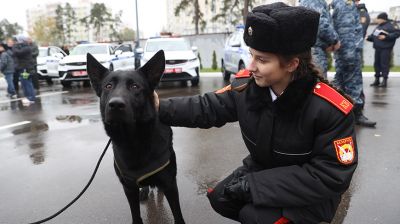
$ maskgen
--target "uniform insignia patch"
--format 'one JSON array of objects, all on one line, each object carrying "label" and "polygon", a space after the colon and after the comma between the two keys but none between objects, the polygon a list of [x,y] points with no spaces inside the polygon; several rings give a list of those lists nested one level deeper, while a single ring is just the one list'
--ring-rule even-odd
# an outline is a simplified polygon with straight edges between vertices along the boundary
[{"label": "uniform insignia patch", "polygon": [[229,86],[226,86],[223,88],[216,91],[215,93],[220,94],[225,92],[231,90],[231,85],[227,85]]},{"label": "uniform insignia patch", "polygon": [[350,164],[353,162],[355,155],[354,145],[352,137],[349,137],[337,140],[336,140],[333,142],[335,147],[337,158],[340,163],[345,164]]},{"label": "uniform insignia patch", "polygon": [[332,104],[346,115],[352,110],[353,106],[353,104],[343,96],[330,86],[324,83],[320,82],[318,83],[317,83],[313,90],[314,94],[315,94],[326,100]]}]

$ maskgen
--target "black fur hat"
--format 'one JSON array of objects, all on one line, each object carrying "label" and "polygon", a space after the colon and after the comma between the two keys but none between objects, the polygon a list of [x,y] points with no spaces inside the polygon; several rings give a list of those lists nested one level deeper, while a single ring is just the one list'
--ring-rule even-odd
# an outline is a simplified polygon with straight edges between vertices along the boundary
[{"label": "black fur hat", "polygon": [[388,14],[384,12],[383,12],[379,14],[378,13],[377,19],[389,20],[388,19]]},{"label": "black fur hat", "polygon": [[294,54],[304,52],[310,49],[315,43],[317,35],[319,22],[319,13],[304,7],[292,7],[280,2],[256,7],[247,16],[244,36],[244,40],[247,45],[252,48],[261,51],[273,53],[287,54]]}]

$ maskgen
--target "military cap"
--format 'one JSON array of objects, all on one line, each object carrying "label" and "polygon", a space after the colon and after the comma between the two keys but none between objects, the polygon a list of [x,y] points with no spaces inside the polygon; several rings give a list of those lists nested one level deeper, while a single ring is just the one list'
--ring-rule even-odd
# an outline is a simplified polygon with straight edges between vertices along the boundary
[{"label": "military cap", "polygon": [[247,16],[244,35],[244,40],[247,45],[252,48],[260,51],[273,53],[286,54],[295,54],[304,52],[310,49],[315,44],[317,36],[320,15],[316,11],[299,6],[300,7],[292,7],[280,2],[271,4],[263,5],[254,8]]}]

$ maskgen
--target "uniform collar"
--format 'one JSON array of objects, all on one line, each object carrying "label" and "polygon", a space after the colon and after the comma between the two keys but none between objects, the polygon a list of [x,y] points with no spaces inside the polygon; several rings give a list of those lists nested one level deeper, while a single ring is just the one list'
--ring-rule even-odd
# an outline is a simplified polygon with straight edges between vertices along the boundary
[{"label": "uniform collar", "polygon": [[258,110],[264,107],[275,107],[279,111],[295,111],[300,108],[312,90],[317,81],[315,77],[309,75],[299,78],[291,82],[282,94],[274,100],[273,99],[269,87],[260,87],[256,85],[254,79],[249,80],[249,88],[245,89],[247,93],[246,98],[249,110]]}]

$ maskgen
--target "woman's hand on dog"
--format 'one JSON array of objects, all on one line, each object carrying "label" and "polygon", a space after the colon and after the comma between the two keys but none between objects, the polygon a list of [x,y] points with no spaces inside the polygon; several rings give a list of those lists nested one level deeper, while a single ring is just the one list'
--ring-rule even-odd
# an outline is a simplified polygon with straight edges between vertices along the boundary
[{"label": "woman's hand on dog", "polygon": [[154,102],[156,111],[159,111],[159,98],[157,93],[156,92],[156,91],[153,92],[154,98]]}]

